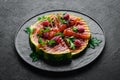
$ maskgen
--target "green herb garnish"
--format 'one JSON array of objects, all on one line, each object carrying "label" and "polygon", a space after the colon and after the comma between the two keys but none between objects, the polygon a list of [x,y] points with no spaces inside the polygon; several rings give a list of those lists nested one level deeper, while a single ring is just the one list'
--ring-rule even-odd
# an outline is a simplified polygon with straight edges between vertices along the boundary
[{"label": "green herb garnish", "polygon": [[50,23],[54,20],[50,19],[50,18],[51,17],[47,17],[47,19]]},{"label": "green herb garnish", "polygon": [[37,18],[38,21],[47,19],[47,17],[46,16],[42,16]]},{"label": "green herb garnish", "polygon": [[43,18],[40,17],[39,16],[37,20],[39,21]]},{"label": "green herb garnish", "polygon": [[50,17],[47,17],[47,19],[50,23],[53,28],[53,19],[50,19]]},{"label": "green herb garnish", "polygon": [[45,19],[46,19],[46,16],[43,16],[40,18]]},{"label": "green herb garnish", "polygon": [[31,27],[27,27],[24,31],[29,34],[33,31],[29,28]]},{"label": "green herb garnish", "polygon": [[66,40],[69,44],[70,42],[70,47],[71,49],[75,49],[75,44],[73,42],[75,38],[72,36],[73,37],[66,38]]},{"label": "green herb garnish", "polygon": [[30,58],[31,57],[33,62],[38,61],[40,58],[38,54],[33,52],[30,54]]},{"label": "green herb garnish", "polygon": [[41,34],[36,34],[37,37],[41,37],[43,35]]},{"label": "green herb garnish", "polygon": [[50,31],[50,27],[45,27],[45,29],[41,31],[44,32],[49,32]]},{"label": "green herb garnish", "polygon": [[38,41],[41,45],[45,45],[45,42],[41,39],[43,38],[39,38]]},{"label": "green herb garnish", "polygon": [[93,49],[97,46],[99,46],[99,44],[103,41],[96,38],[97,37],[92,37],[89,42],[88,47]]},{"label": "green herb garnish", "polygon": [[74,26],[73,25],[72,29],[74,32],[78,32],[78,29]]},{"label": "green herb garnish", "polygon": [[37,37],[39,37],[39,34],[36,34]]},{"label": "green herb garnish", "polygon": [[58,32],[54,34],[56,35],[54,36],[59,36],[64,37],[64,34],[60,32]]},{"label": "green herb garnish", "polygon": [[63,24],[68,24],[68,21],[64,20],[66,19],[60,18],[60,22]]},{"label": "green herb garnish", "polygon": [[48,40],[48,42],[47,42],[49,46],[50,46],[56,43],[55,40]]}]

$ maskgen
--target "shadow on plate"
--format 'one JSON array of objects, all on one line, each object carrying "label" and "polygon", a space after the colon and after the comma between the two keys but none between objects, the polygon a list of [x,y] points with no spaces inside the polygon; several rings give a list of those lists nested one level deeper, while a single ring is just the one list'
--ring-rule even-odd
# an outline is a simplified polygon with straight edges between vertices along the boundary
[{"label": "shadow on plate", "polygon": [[[29,70],[33,73],[39,76],[39,75],[42,76],[49,77],[53,78],[51,77],[58,78],[67,77],[71,77],[82,74],[93,68],[94,68],[95,65],[99,64],[100,61],[102,56],[103,56],[103,55],[105,48],[104,49],[100,55],[101,56],[96,57],[98,58],[96,59],[92,62],[89,64],[88,65],[76,70],[63,72],[55,72],[47,71],[39,69],[36,68],[30,65],[24,61],[22,61],[24,60],[20,58],[19,55],[17,55],[18,59],[18,60],[20,63],[24,68]],[[17,52],[15,49],[16,53],[17,53]]]}]

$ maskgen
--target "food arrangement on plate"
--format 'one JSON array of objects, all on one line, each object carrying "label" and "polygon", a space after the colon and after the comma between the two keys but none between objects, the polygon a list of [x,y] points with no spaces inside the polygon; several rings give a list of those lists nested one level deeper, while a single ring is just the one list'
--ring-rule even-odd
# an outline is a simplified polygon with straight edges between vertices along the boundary
[{"label": "food arrangement on plate", "polygon": [[47,61],[53,62],[56,63],[63,63],[67,61],[71,61],[72,59],[72,57],[77,56],[86,48],[87,48],[88,45],[93,48],[101,42],[101,41],[96,38],[91,38],[91,33],[89,27],[84,19],[79,16],[71,15],[73,14],[63,13],[51,13],[53,14],[46,15],[39,17],[38,18],[37,22],[32,25],[25,30],[28,32],[29,32],[29,39],[31,48],[33,51],[34,52],[30,54],[30,57],[35,61],[39,60],[41,58]]}]

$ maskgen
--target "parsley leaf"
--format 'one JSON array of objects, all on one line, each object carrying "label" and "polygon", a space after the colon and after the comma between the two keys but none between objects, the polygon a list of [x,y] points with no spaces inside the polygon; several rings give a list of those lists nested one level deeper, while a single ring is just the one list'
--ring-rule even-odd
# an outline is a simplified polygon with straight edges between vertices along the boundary
[{"label": "parsley leaf", "polygon": [[36,34],[37,37],[41,37],[43,35],[41,34]]},{"label": "parsley leaf", "polygon": [[45,19],[46,19],[46,16],[43,16],[40,18]]},{"label": "parsley leaf", "polygon": [[68,37],[69,40],[73,42],[75,38],[73,37],[75,36],[70,36],[72,37]]},{"label": "parsley leaf", "polygon": [[54,20],[50,19],[50,18],[51,17],[47,17],[47,19],[50,23]]},{"label": "parsley leaf", "polygon": [[41,17],[37,17],[39,18],[36,20],[40,21],[41,19]]},{"label": "parsley leaf", "polygon": [[75,49],[75,44],[74,43],[70,41],[70,47],[71,49]]},{"label": "parsley leaf", "polygon": [[53,19],[50,19],[50,17],[47,17],[48,22],[49,21],[52,26],[53,26]]},{"label": "parsley leaf", "polygon": [[43,38],[39,38],[38,41],[41,45],[45,45],[45,42],[41,39]]},{"label": "parsley leaf", "polygon": [[45,27],[45,29],[41,31],[44,32],[49,32],[50,31],[50,27]]},{"label": "parsley leaf", "polygon": [[73,37],[66,38],[66,41],[70,44],[70,48],[73,49],[75,49],[75,44],[73,42],[75,38],[72,36]]},{"label": "parsley leaf", "polygon": [[48,45],[50,46],[56,43],[55,40],[48,40]]},{"label": "parsley leaf", "polygon": [[60,18],[60,22],[63,24],[68,24],[68,21],[64,20],[66,19]]},{"label": "parsley leaf", "polygon": [[73,25],[72,29],[74,32],[78,32],[78,29],[74,26]]},{"label": "parsley leaf", "polygon": [[48,17],[44,16],[39,17],[37,19],[38,21],[43,20],[44,20]]},{"label": "parsley leaf", "polygon": [[94,49],[95,49],[96,46],[100,46],[98,45],[103,41],[96,38],[97,37],[92,37],[89,42],[88,47]]},{"label": "parsley leaf", "polygon": [[29,28],[31,27],[27,27],[24,31],[29,34],[33,31]]},{"label": "parsley leaf", "polygon": [[33,62],[40,60],[39,59],[39,55],[36,53],[32,52],[30,55],[30,57],[31,57]]},{"label": "parsley leaf", "polygon": [[61,35],[59,36],[64,37],[64,34],[60,32],[58,32],[54,34],[56,35],[54,36],[58,36]]}]

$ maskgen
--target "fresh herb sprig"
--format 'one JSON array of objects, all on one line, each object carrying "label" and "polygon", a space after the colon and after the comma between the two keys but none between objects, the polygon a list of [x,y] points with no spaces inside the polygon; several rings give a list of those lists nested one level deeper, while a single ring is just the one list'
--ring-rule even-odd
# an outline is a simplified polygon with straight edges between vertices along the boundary
[{"label": "fresh herb sprig", "polygon": [[71,49],[75,49],[75,44],[73,42],[75,38],[73,36],[71,37],[66,38],[66,40],[69,44],[70,42],[70,47]]},{"label": "fresh herb sprig", "polygon": [[53,19],[52,19],[49,17],[45,16],[41,16],[40,18],[39,16],[37,20],[40,21],[45,21],[45,20],[49,21],[52,27],[53,27]]},{"label": "fresh herb sprig", "polygon": [[76,26],[73,26],[72,29],[74,32],[78,32],[78,30]]},{"label": "fresh herb sprig", "polygon": [[39,60],[41,58],[38,56],[41,56],[37,53],[33,52],[30,54],[30,58],[31,57],[33,62],[35,62]]},{"label": "fresh herb sprig", "polygon": [[44,29],[41,28],[40,31],[40,33],[36,34],[37,37],[41,37],[42,35],[42,33],[47,32],[51,31],[50,30],[50,27],[44,27]]},{"label": "fresh herb sprig", "polygon": [[51,23],[54,21],[49,17],[47,17],[47,20]]},{"label": "fresh herb sprig", "polygon": [[39,17],[36,19],[39,21],[44,20],[48,17],[44,16]]},{"label": "fresh herb sprig", "polygon": [[88,45],[89,48],[95,49],[96,46],[100,46],[98,45],[103,41],[101,40],[100,40],[95,37],[91,37],[91,38]]},{"label": "fresh herb sprig", "polygon": [[31,27],[27,27],[24,31],[29,34],[33,31],[29,28]]},{"label": "fresh herb sprig", "polygon": [[55,36],[61,36],[63,39],[64,35],[64,34],[60,32],[55,33]]},{"label": "fresh herb sprig", "polygon": [[61,17],[60,20],[61,23],[64,24],[68,24],[68,21],[64,19]]},{"label": "fresh herb sprig", "polygon": [[41,45],[45,45],[47,43],[41,39],[43,38],[39,38],[38,41]]},{"label": "fresh herb sprig", "polygon": [[56,43],[55,40],[48,40],[47,42],[49,46],[51,46]]},{"label": "fresh herb sprig", "polygon": [[41,31],[44,32],[49,32],[50,31],[50,27],[43,27],[45,28]]},{"label": "fresh herb sprig", "polygon": [[50,23],[54,20],[50,19],[50,17],[42,16],[40,17],[38,17],[37,20],[40,21],[48,20]]}]

